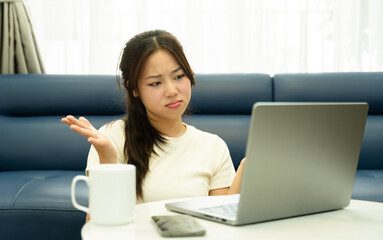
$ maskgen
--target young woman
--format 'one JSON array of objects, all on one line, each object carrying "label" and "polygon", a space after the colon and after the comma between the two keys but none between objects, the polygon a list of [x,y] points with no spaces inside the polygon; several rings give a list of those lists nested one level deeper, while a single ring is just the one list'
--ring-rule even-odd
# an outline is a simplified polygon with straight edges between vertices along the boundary
[{"label": "young woman", "polygon": [[73,130],[86,137],[92,145],[89,153],[87,169],[90,165],[107,163],[132,164],[136,166],[137,179],[136,183],[137,203],[144,202],[184,197],[231,194],[239,193],[243,164],[240,165],[236,175],[228,149],[223,140],[216,135],[204,132],[182,122],[182,117],[188,106],[191,96],[191,89],[195,82],[193,73],[183,51],[182,47],[175,37],[166,31],[156,30],[141,33],[132,38],[125,46],[120,63],[120,68],[127,99],[127,117],[108,124],[98,130],[94,128],[88,120],[83,117],[77,119],[70,115],[61,120]]}]

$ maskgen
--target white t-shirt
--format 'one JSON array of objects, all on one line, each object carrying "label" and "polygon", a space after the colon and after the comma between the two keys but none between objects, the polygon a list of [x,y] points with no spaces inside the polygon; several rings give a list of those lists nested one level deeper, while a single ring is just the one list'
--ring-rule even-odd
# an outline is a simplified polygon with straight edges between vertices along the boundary
[{"label": "white t-shirt", "polygon": [[[230,186],[235,176],[235,171],[228,148],[225,142],[216,135],[201,131],[192,126],[185,124],[186,128],[186,132],[181,136],[177,138],[165,137],[167,141],[166,145],[162,146],[162,150],[155,146],[154,148],[158,155],[152,155],[149,161],[149,170],[143,182],[143,201],[138,199],[136,203],[178,198],[201,196],[208,196],[210,190],[217,189]],[[124,120],[118,120],[110,124],[105,125],[98,130],[109,137],[111,141],[117,149],[117,161],[122,164],[126,163],[124,155]],[[87,169],[92,165],[99,164],[99,158],[95,149],[92,145],[88,157]]]}]

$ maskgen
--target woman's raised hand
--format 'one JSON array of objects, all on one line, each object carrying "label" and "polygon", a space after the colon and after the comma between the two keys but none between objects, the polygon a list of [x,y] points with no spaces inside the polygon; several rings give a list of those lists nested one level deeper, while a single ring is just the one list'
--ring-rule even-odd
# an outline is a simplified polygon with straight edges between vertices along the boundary
[{"label": "woman's raised hand", "polygon": [[90,143],[94,146],[98,154],[100,159],[100,163],[117,163],[117,152],[115,148],[107,136],[106,136],[100,132],[95,128],[93,126],[86,118],[82,117],[78,119],[70,115],[60,120],[70,126],[70,129],[82,135],[87,138]]}]

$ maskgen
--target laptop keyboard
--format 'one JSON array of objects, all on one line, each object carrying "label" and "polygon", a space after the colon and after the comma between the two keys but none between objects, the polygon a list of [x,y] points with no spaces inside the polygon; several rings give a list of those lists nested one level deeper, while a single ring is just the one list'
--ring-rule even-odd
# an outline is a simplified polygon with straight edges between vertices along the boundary
[{"label": "laptop keyboard", "polygon": [[238,208],[238,203],[231,203],[233,204],[228,204],[211,207],[203,208],[199,209],[208,213],[220,215],[225,216],[227,216],[231,218],[236,217]]}]

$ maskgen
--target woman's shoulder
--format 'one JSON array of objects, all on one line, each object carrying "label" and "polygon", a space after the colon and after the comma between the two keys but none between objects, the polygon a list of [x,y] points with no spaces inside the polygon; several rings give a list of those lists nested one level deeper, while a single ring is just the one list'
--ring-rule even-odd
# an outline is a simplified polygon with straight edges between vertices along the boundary
[{"label": "woman's shoulder", "polygon": [[225,141],[217,134],[198,129],[196,127],[188,125],[189,129],[190,127],[191,135],[190,140],[184,145],[187,145],[187,148],[193,148],[204,155],[203,159],[209,159],[214,162],[215,161],[220,162],[226,159],[230,159],[229,149]]},{"label": "woman's shoulder", "polygon": [[125,122],[123,119],[119,119],[114,121],[113,121],[106,124],[102,126],[99,130],[100,132],[109,136],[112,135],[119,135],[123,134],[125,126]]},{"label": "woman's shoulder", "polygon": [[189,131],[190,129],[190,135],[194,138],[204,142],[208,141],[211,142],[213,141],[218,143],[227,145],[226,144],[223,139],[216,134],[212,133],[202,130],[199,129],[194,126],[190,125],[187,125],[188,129]]}]

